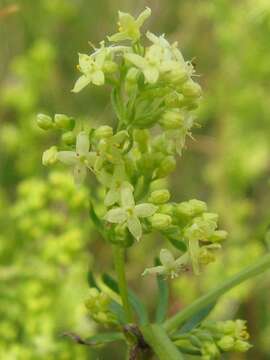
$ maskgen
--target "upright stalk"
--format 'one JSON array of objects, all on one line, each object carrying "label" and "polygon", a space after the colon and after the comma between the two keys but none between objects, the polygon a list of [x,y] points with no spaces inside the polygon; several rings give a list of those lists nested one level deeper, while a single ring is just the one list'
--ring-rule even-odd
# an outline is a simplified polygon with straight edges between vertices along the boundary
[{"label": "upright stalk", "polygon": [[126,279],[125,272],[125,249],[119,246],[115,245],[113,245],[113,254],[114,264],[117,276],[120,295],[121,297],[123,306],[126,316],[128,322],[132,322],[133,318],[131,309],[128,297],[128,292]]}]

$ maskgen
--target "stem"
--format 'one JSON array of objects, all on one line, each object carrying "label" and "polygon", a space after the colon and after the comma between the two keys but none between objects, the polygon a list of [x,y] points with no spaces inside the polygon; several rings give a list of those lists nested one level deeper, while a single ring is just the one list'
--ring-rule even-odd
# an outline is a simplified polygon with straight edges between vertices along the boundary
[{"label": "stem", "polygon": [[202,296],[191,304],[175,315],[169,319],[164,323],[164,329],[167,331],[171,331],[175,329],[181,325],[196,313],[202,309],[209,304],[217,300],[221,296],[229,290],[243,282],[267,270],[270,266],[270,254],[267,254],[261,259],[252,265],[249,266],[230,278],[225,281],[220,285],[206,294]]},{"label": "stem", "polygon": [[132,322],[133,317],[132,314],[130,304],[128,298],[128,292],[125,273],[125,267],[124,269],[125,261],[125,249],[120,247],[116,245],[113,245],[113,252],[114,264],[117,275],[119,290],[122,301],[123,306],[126,316],[128,322]]},{"label": "stem", "polygon": [[157,324],[149,324],[142,327],[141,328],[142,333],[147,343],[160,360],[179,360],[183,359],[180,352],[174,344],[170,339],[162,326]]}]

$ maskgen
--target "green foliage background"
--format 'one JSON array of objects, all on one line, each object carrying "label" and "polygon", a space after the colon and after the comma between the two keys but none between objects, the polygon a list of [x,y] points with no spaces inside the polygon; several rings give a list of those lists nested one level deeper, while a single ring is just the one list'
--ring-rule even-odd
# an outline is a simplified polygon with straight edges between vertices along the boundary
[{"label": "green foliage background", "polygon": [[[74,344],[60,336],[65,331],[74,331],[84,336],[93,334],[94,326],[89,319],[83,305],[87,292],[86,272],[92,266],[97,272],[111,267],[111,253],[92,230],[88,217],[88,196],[96,190],[91,181],[79,191],[74,188],[73,181],[64,167],[46,169],[41,166],[41,154],[56,140],[36,127],[35,119],[37,112],[64,113],[94,124],[111,123],[112,110],[109,104],[108,91],[90,87],[75,96],[70,91],[78,74],[76,70],[77,52],[89,52],[88,40],[97,45],[107,34],[114,33],[118,9],[138,14],[147,4],[152,8],[153,14],[148,24],[153,32],[166,33],[171,40],[178,40],[186,59],[194,59],[204,93],[204,98],[198,116],[202,127],[194,132],[195,141],[190,141],[169,184],[177,201],[196,198],[207,201],[211,210],[220,213],[221,226],[230,233],[223,253],[198,280],[186,275],[173,282],[172,311],[186,305],[196,297],[265,252],[270,242],[269,224],[270,124],[269,88],[270,82],[270,2],[266,0],[207,0],[128,1],[106,0],[0,0],[0,258],[0,358],[5,360],[64,359],[97,359],[97,352]],[[270,304],[269,275],[265,274],[257,280],[232,291],[221,302],[212,316],[222,319],[239,316],[248,320],[253,349],[246,355],[231,355],[230,359],[270,359]],[[162,239],[145,239],[132,249],[129,258],[128,277],[133,288],[137,290],[151,306],[156,296],[152,279],[142,279],[140,275],[151,259],[144,254],[157,255]],[[112,349],[98,351],[100,358],[112,359]],[[121,359],[121,349],[117,348],[113,358]]]}]

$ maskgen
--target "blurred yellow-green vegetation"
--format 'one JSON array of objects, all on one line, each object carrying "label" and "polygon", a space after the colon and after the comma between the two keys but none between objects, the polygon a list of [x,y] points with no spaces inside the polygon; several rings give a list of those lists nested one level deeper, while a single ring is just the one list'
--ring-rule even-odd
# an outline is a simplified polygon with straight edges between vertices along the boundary
[{"label": "blurred yellow-green vegetation", "polygon": [[[55,142],[54,138],[38,128],[35,121],[37,113],[65,113],[93,124],[103,124],[112,122],[112,111],[107,90],[88,87],[82,93],[74,95],[70,91],[78,75],[76,68],[78,51],[86,53],[90,50],[88,40],[97,45],[107,34],[114,34],[118,9],[137,14],[146,6],[151,6],[153,15],[147,23],[152,32],[166,33],[170,40],[177,40],[186,59],[193,59],[204,93],[202,104],[198,113],[198,121],[202,126],[194,131],[195,141],[190,140],[174,174],[170,181],[170,188],[177,202],[197,198],[208,202],[210,210],[219,213],[221,226],[229,232],[229,237],[217,260],[199,278],[183,275],[172,283],[172,312],[177,310],[266,252],[270,243],[270,237],[267,233],[270,222],[270,190],[269,186],[270,172],[270,4],[269,0],[154,0],[150,1],[98,0],[0,0],[0,254],[0,360],[65,359],[121,359],[121,348],[112,353],[112,348],[96,351],[75,344],[59,336],[66,331],[75,331],[86,337],[94,332],[94,326],[88,317],[83,304],[88,289],[86,279],[88,268],[93,267],[96,272],[111,268],[111,253],[94,231],[88,217],[88,198],[95,189],[90,179],[85,187],[77,191],[67,169],[60,166],[50,170],[41,165],[42,152]],[[229,359],[270,359],[270,280],[267,274],[226,294],[212,316],[219,319],[240,317],[248,320],[253,349],[244,355],[230,355]],[[129,252],[127,275],[131,285],[152,308],[155,297],[155,286],[151,278],[142,279],[140,274],[152,259],[144,254],[158,255],[163,240],[145,238]]]}]

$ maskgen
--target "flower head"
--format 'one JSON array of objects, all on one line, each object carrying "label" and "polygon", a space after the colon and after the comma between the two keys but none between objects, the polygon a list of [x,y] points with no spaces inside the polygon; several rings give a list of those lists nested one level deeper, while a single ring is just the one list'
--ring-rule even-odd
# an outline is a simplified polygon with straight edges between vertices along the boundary
[{"label": "flower head", "polygon": [[57,159],[65,164],[73,166],[73,170],[74,178],[76,184],[81,184],[86,176],[87,168],[90,168],[95,161],[96,157],[96,153],[88,151],[90,146],[88,134],[85,132],[81,132],[77,135],[76,142],[76,151],[59,151],[57,154]]},{"label": "flower head", "polygon": [[126,40],[131,40],[132,42],[136,42],[140,37],[140,29],[143,24],[146,20],[151,14],[151,9],[147,7],[146,8],[140,15],[139,15],[137,19],[136,19],[132,16],[130,14],[119,11],[118,16],[119,14],[119,21],[118,23],[119,27],[119,31],[115,34],[111,36],[107,37],[110,41],[115,42]]},{"label": "flower head", "polygon": [[109,210],[105,216],[105,218],[108,222],[115,223],[125,224],[130,232],[136,239],[136,240],[140,240],[142,233],[142,226],[140,222],[139,218],[144,218],[152,216],[156,212],[157,208],[156,206],[150,203],[144,203],[136,205],[134,200],[133,193],[133,188],[131,184],[126,181],[121,187],[121,191],[120,195],[121,197],[121,207],[117,207]]}]

